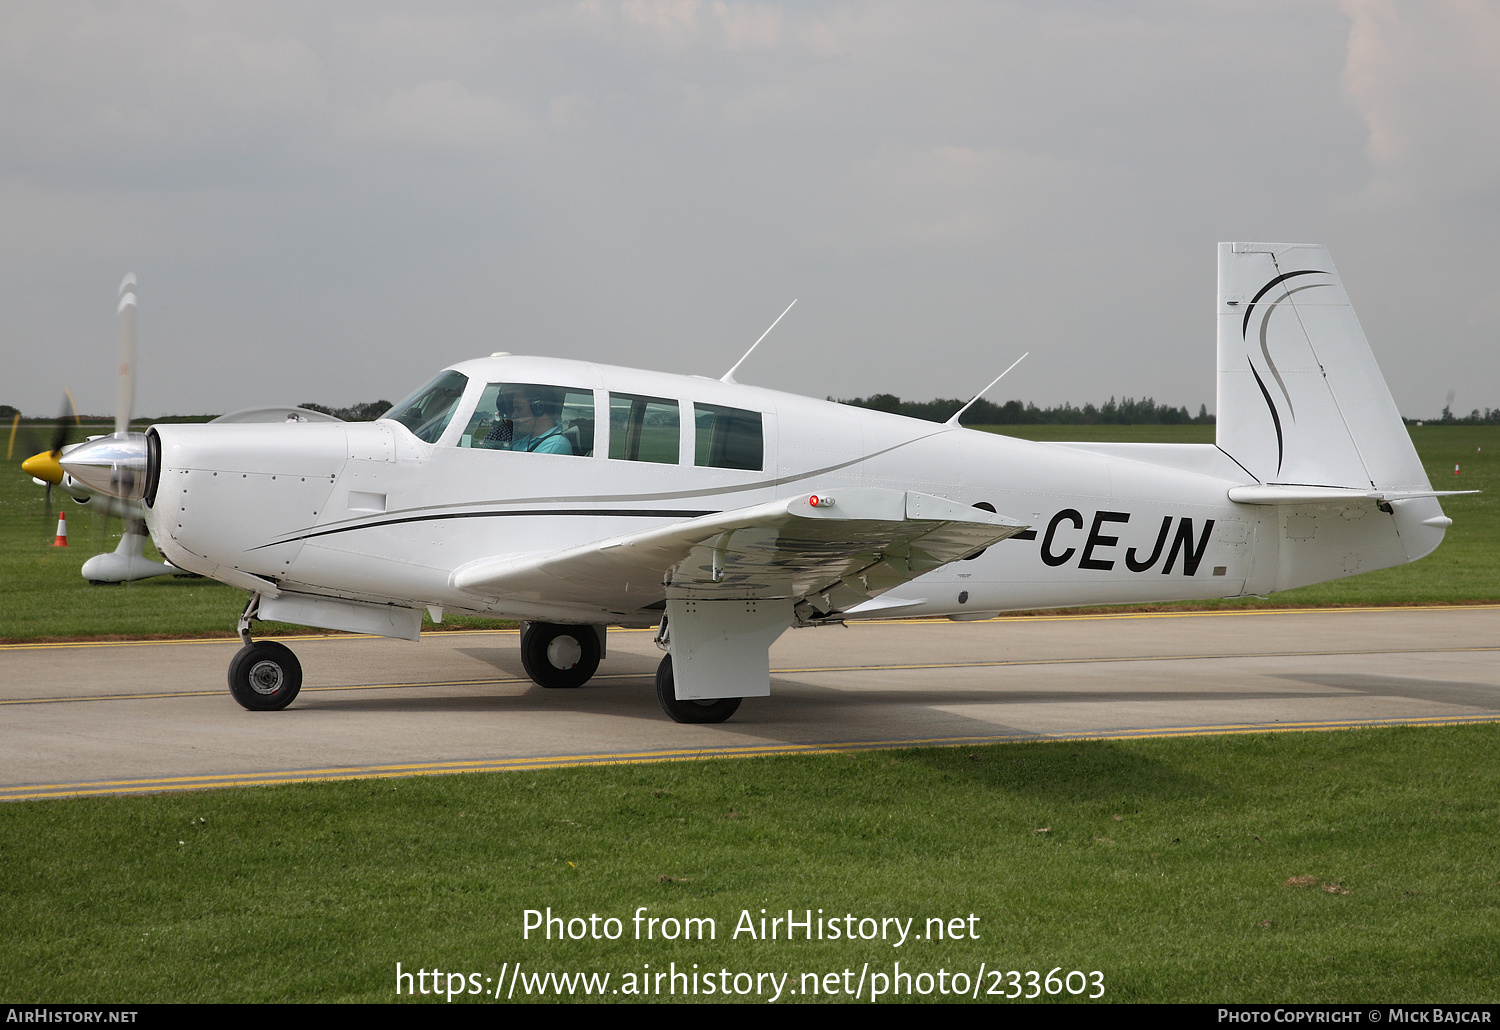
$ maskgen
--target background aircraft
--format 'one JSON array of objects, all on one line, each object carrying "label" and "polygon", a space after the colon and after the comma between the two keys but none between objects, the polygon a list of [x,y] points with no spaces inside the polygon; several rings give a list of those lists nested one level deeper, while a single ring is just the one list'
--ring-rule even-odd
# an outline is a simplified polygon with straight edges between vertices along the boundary
[{"label": "background aircraft", "polygon": [[1040,444],[770,391],[734,382],[503,353],[449,367],[372,423],[161,425],[88,443],[62,456],[62,468],[94,489],[144,506],[144,522],[170,562],[249,591],[229,687],[242,706],[263,711],[287,706],[300,688],[301,668],[289,648],[250,637],[256,618],[417,639],[422,609],[519,618],[525,669],[544,688],[586,683],[606,651],[606,626],[658,626],[657,698],[678,722],[728,719],[744,697],[769,693],[769,646],[784,630],[894,615],[980,619],[1004,610],[1261,594],[1415,560],[1436,548],[1450,522],[1442,513],[1325,248],[1306,245],[1219,245],[1217,441],[1215,445]]}]

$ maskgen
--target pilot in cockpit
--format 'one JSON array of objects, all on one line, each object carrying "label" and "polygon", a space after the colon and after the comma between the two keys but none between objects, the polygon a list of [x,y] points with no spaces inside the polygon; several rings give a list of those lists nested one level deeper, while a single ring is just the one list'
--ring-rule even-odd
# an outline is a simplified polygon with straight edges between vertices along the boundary
[{"label": "pilot in cockpit", "polygon": [[562,390],[543,386],[517,386],[502,389],[496,396],[496,422],[478,446],[534,453],[575,455],[574,445],[564,433],[566,427],[559,422],[563,403]]}]

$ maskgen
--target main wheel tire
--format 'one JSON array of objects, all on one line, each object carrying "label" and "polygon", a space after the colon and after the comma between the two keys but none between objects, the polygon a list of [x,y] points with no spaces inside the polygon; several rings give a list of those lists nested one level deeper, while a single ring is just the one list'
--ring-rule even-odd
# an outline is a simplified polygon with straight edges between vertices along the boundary
[{"label": "main wheel tire", "polygon": [[595,630],[590,626],[529,623],[521,636],[521,662],[531,680],[545,688],[576,688],[587,682],[597,670],[600,660],[600,646]]},{"label": "main wheel tire", "polygon": [[703,724],[724,722],[736,712],[743,699],[738,697],[700,700],[677,700],[672,668],[672,660],[670,654],[664,657],[659,665],[655,681],[657,698],[663,710],[677,723]]},{"label": "main wheel tire", "polygon": [[259,641],[242,648],[231,661],[228,674],[229,689],[235,700],[243,707],[252,711],[274,711],[284,709],[294,700],[300,690],[302,679],[300,662],[288,647],[272,641]]}]

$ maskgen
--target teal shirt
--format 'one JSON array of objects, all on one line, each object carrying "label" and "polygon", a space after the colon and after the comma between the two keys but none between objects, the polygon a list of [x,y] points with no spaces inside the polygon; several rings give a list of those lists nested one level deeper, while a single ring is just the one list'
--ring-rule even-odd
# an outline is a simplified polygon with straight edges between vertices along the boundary
[{"label": "teal shirt", "polygon": [[573,455],[574,451],[571,442],[564,434],[562,426],[555,426],[539,437],[516,436],[510,444],[511,451]]}]

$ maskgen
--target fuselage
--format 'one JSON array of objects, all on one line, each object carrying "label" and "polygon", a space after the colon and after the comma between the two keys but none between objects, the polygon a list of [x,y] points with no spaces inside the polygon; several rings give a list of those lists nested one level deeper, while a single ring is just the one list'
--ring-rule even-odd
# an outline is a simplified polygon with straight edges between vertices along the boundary
[{"label": "fuselage", "polygon": [[[1433,549],[1442,534],[1369,506],[1369,521],[1339,513],[1233,503],[1227,491],[1256,481],[1217,447],[1037,443],[716,380],[547,358],[499,356],[455,364],[452,410],[370,423],[158,426],[160,472],[147,521],[158,547],[175,565],[254,590],[266,580],[289,592],[554,622],[652,624],[659,616],[646,583],[641,607],[624,610],[555,605],[543,597],[492,604],[455,588],[453,574],[475,561],[535,555],[776,499],[862,486],[915,490],[990,509],[1030,526],[1027,532],[924,575],[842,614],[847,618],[930,615],[965,616],[1029,608],[1225,597],[1273,590],[1408,561]],[[571,452],[507,449],[497,426],[533,427],[528,411],[508,411],[507,384],[542,385],[555,392],[532,402],[552,429],[503,437],[531,441],[569,429]],[[1287,517],[1313,519],[1314,536],[1287,535]]]}]

